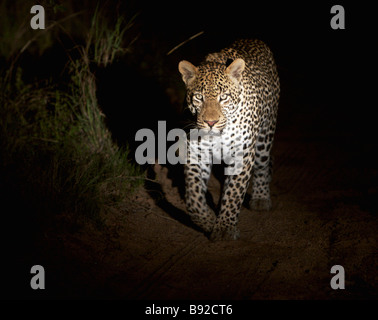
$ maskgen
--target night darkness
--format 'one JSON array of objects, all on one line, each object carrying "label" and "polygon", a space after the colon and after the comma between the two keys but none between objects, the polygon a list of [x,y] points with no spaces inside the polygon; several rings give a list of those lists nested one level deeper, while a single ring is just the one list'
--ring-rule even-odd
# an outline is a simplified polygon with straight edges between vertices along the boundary
[{"label": "night darkness", "polygon": [[[182,127],[189,116],[184,108],[185,88],[177,68],[179,62],[184,59],[198,65],[207,53],[217,52],[239,38],[258,38],[268,44],[274,54],[281,83],[281,93],[274,149],[273,179],[271,184],[273,207],[271,212],[254,212],[244,205],[240,217],[241,240],[233,242],[210,242],[186,217],[182,198],[184,185],[182,168],[178,166],[142,166],[148,179],[121,204],[104,210],[91,205],[77,189],[66,189],[68,183],[49,191],[48,182],[39,184],[38,169],[49,175],[50,166],[57,161],[56,180],[71,177],[70,171],[77,162],[65,159],[64,165],[58,166],[61,158],[51,157],[51,147],[35,149],[26,156],[22,148],[9,157],[9,143],[2,143],[1,190],[3,196],[2,251],[3,299],[71,299],[180,300],[206,299],[227,300],[326,299],[378,299],[377,266],[378,184],[375,98],[377,58],[374,13],[363,3],[272,3],[267,1],[225,2],[175,2],[170,5],[158,2],[142,5],[135,1],[104,1],[100,4],[108,7],[107,16],[131,18],[137,12],[132,28],[125,33],[130,49],[107,66],[90,63],[89,68],[96,85],[95,96],[115,146],[121,150],[129,147],[128,162],[134,166],[135,133],[143,127],[156,131],[158,121],[167,121],[168,129]],[[43,51],[36,50],[37,42],[16,59],[23,72],[23,81],[37,91],[46,83],[68,93],[73,82],[70,73],[68,55],[73,60],[80,56],[77,46],[85,42],[85,29],[60,28]],[[46,290],[30,289],[30,268],[37,263],[45,267]],[[334,290],[329,286],[333,264],[345,267],[346,290]],[[345,30],[333,30],[330,25],[333,4],[342,4],[345,10]],[[72,11],[94,12],[95,4],[85,0],[85,7],[61,0]],[[3,53],[0,60],[3,79],[17,53],[7,56]],[[19,141],[14,138],[11,124],[1,131],[3,141]],[[216,203],[220,182],[214,177],[209,188]],[[32,170],[37,162],[35,174],[20,173],[23,163],[29,162]],[[201,35],[168,54],[171,49],[202,30]],[[17,4],[15,11],[25,10],[26,21],[32,17],[29,7]],[[84,14],[82,23],[89,22],[91,15]],[[97,214],[85,216],[94,207]],[[16,93],[4,98],[14,101]],[[61,20],[66,14],[64,10],[59,13]],[[40,118],[34,117],[36,127]],[[5,119],[7,110],[0,114]]]}]

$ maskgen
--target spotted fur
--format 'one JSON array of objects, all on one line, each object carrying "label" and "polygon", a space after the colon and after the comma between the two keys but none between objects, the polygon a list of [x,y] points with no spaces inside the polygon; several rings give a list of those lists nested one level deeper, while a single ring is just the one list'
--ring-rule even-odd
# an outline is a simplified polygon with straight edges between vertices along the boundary
[{"label": "spotted fur", "polygon": [[[188,212],[194,222],[210,235],[210,239],[237,239],[240,233],[237,226],[239,213],[248,187],[249,181],[252,180],[252,191],[250,205],[251,209],[260,210],[271,210],[271,204],[269,184],[271,179],[271,159],[270,155],[275,131],[280,87],[276,66],[270,49],[261,40],[239,40],[229,47],[217,53],[209,54],[201,64],[197,67],[186,61],[180,61],[179,70],[186,85],[187,91],[187,104],[192,113],[197,115],[197,127],[206,133],[201,139],[200,144],[203,149],[208,148],[214,154],[221,154],[217,150],[220,141],[231,154],[242,150],[242,169],[236,174],[226,176],[218,215],[209,207],[206,201],[207,184],[211,173],[211,164],[200,156],[199,161],[189,161],[185,168],[185,180],[186,190],[185,199]],[[198,151],[198,142],[189,140],[189,148],[191,156]],[[231,162],[230,167],[237,164]]]}]

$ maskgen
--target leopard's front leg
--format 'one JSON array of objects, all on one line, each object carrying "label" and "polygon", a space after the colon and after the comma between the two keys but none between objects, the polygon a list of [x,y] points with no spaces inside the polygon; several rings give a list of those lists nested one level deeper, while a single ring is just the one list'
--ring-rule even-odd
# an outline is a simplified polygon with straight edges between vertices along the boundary
[{"label": "leopard's front leg", "polygon": [[220,212],[215,222],[210,238],[212,240],[235,240],[239,238],[240,232],[237,226],[240,211],[248,186],[252,170],[252,154],[243,158],[243,168],[241,173],[234,175],[228,175],[225,182],[220,207]]},{"label": "leopard's front leg", "polygon": [[190,163],[185,166],[184,174],[185,173],[186,188],[185,199],[187,210],[193,222],[207,233],[212,231],[216,218],[214,211],[208,206],[206,199],[207,185],[211,171],[211,164],[190,164]]}]

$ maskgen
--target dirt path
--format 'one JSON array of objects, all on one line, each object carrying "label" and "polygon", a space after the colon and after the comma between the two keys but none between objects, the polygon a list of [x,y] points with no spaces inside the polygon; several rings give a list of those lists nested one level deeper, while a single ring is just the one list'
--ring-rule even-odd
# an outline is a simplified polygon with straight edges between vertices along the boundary
[{"label": "dirt path", "polygon": [[[377,189],[368,185],[364,188],[354,188],[366,180],[360,177],[361,172],[352,166],[353,159],[345,157],[346,149],[341,145],[335,151],[335,145],[322,141],[302,142],[281,134],[276,140],[274,178],[272,184],[273,210],[269,212],[254,212],[244,207],[240,216],[241,239],[233,242],[211,242],[200,232],[192,227],[184,212],[184,206],[175,177],[168,168],[156,165],[154,169],[159,183],[151,186],[148,191],[142,190],[133,197],[132,204],[124,209],[107,215],[105,222],[105,230],[86,229],[63,239],[61,246],[62,256],[57,257],[55,245],[50,246],[56,265],[49,268],[57,272],[51,282],[56,286],[56,294],[71,297],[91,297],[137,299],[333,299],[378,298],[377,216],[374,211]],[[331,275],[330,270],[333,265],[342,265],[345,269],[345,290],[333,290],[330,286]],[[219,197],[219,182],[212,176],[209,188],[215,200]],[[377,172],[367,167],[372,177]]]},{"label": "dirt path", "polygon": [[[376,150],[377,142],[367,138],[365,122],[358,121],[357,129],[351,125],[356,123],[349,108],[336,108],[329,99],[310,100],[312,87],[307,83],[301,86],[301,79],[293,80],[290,74],[283,74],[283,96],[281,101],[277,133],[273,150],[275,161],[271,188],[273,208],[270,212],[254,212],[244,206],[240,215],[241,240],[230,242],[210,242],[188,219],[182,199],[183,176],[179,166],[164,167],[155,164],[148,176],[158,182],[146,181],[146,186],[133,196],[125,206],[106,215],[100,228],[87,224],[79,230],[71,230],[70,223],[65,227],[64,217],[53,222],[59,232],[41,227],[31,232],[28,223],[24,221],[24,228],[20,230],[13,212],[15,230],[8,231],[3,242],[9,253],[3,253],[6,258],[1,272],[9,283],[3,284],[3,291],[7,297],[51,298],[192,299],[355,299],[378,298],[378,248],[377,243],[378,183],[377,156],[371,151]],[[46,270],[46,290],[38,293],[30,289],[30,267],[40,263]],[[334,290],[330,287],[331,269],[336,264],[345,268],[345,290]],[[209,187],[215,203],[219,200],[220,182],[212,176]],[[362,139],[356,132],[364,134]]]}]

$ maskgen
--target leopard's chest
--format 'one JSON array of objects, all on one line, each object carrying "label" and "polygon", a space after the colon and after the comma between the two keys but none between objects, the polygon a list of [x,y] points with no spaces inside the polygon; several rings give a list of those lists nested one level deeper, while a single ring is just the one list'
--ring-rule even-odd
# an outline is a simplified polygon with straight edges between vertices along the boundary
[{"label": "leopard's chest", "polygon": [[252,143],[252,131],[250,126],[245,126],[238,124],[239,125],[228,126],[223,130],[221,134],[216,135],[208,134],[202,137],[200,141],[196,142],[198,147],[199,152],[203,155],[202,158],[207,160],[204,162],[215,164],[221,164],[222,162],[226,164],[231,164],[238,161],[244,157],[245,151],[249,149]]}]

